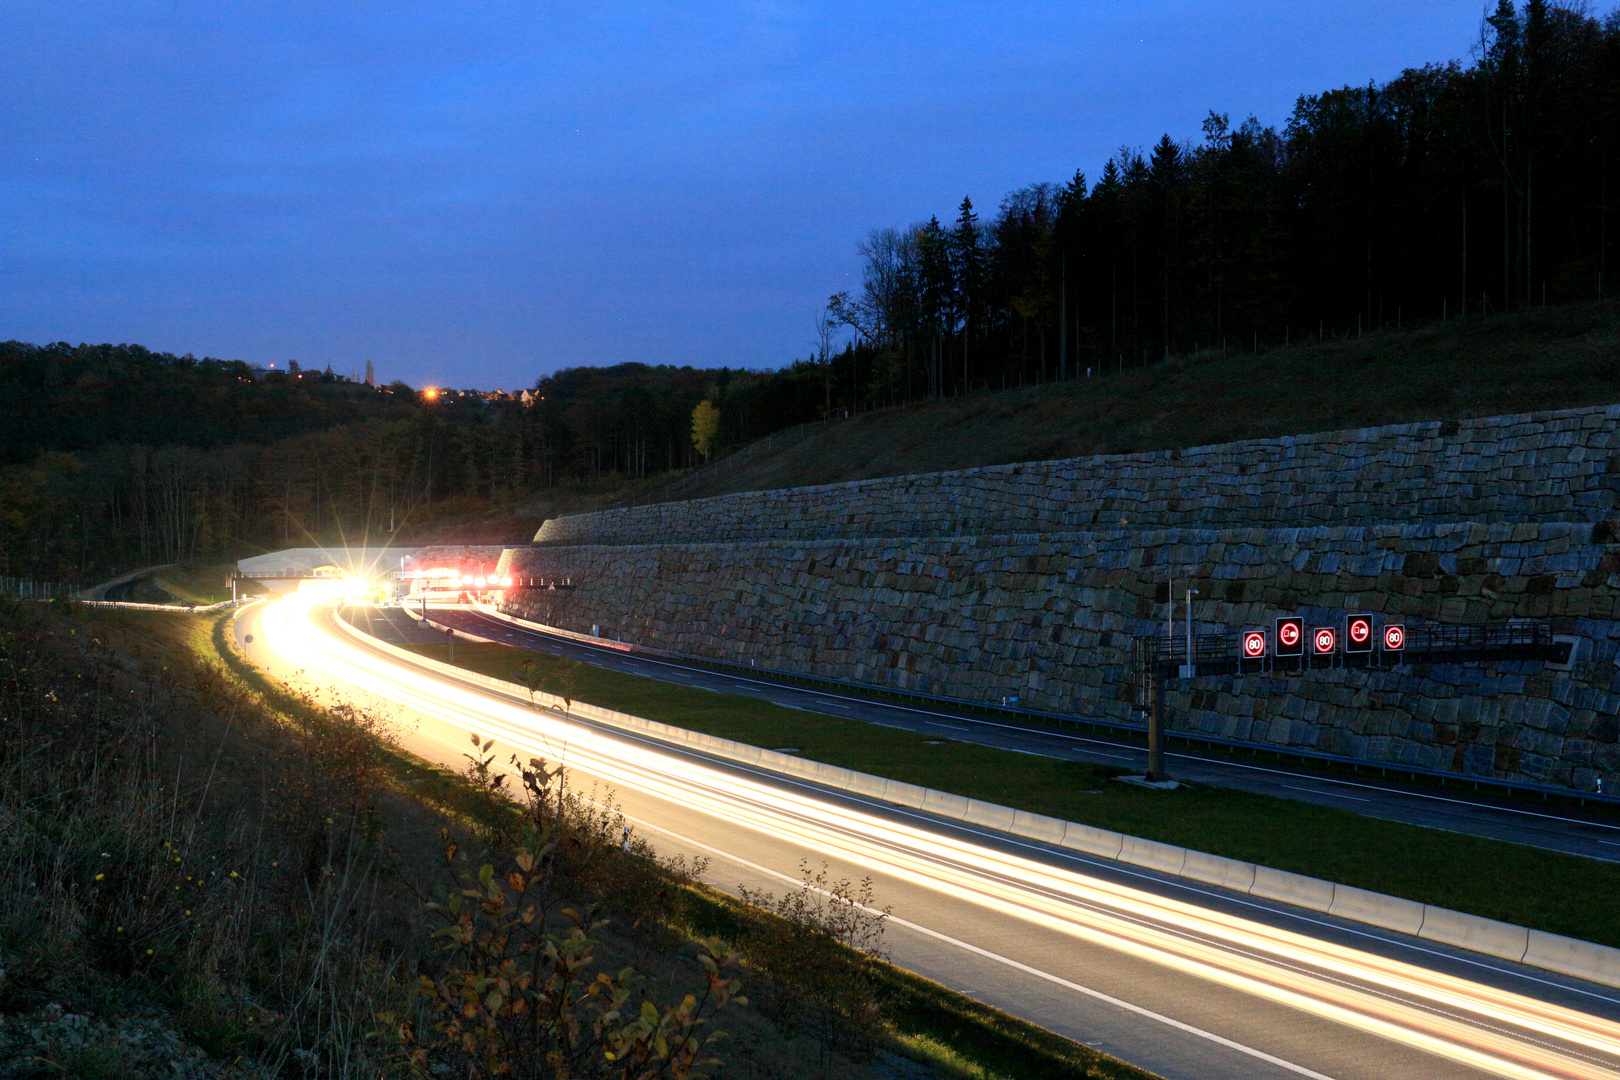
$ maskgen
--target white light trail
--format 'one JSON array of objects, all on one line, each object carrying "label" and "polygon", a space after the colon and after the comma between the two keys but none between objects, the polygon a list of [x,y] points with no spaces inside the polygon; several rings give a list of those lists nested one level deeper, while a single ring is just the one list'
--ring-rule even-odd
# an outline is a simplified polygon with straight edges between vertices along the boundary
[{"label": "white light trail", "polygon": [[566,744],[568,765],[625,788],[637,790],[1019,919],[1512,1080],[1620,1080],[1620,1025],[1576,1010],[1060,868],[726,771],[641,743],[613,736],[475,690],[357,647],[318,627],[314,611],[324,598],[293,596],[269,606],[261,617],[268,646],[292,666],[327,674],[461,730],[476,731],[521,753],[555,759]]}]

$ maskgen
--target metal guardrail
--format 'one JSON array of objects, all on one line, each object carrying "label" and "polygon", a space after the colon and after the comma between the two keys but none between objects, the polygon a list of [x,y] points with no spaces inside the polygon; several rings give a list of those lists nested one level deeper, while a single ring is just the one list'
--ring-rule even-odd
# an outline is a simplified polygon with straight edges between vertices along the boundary
[{"label": "metal guardrail", "polygon": [[107,601],[101,600],[77,601],[84,606],[97,608],[158,611],[192,614],[201,614],[215,612],[245,602],[248,598],[220,601],[205,605],[173,604],[159,604],[123,601]]},{"label": "metal guardrail", "polygon": [[571,577],[521,577],[513,579],[512,589],[540,590],[549,591],[575,588],[575,583]]},{"label": "metal guardrail", "polygon": [[14,577],[0,576],[0,595],[23,599],[48,600],[63,596],[74,596],[80,587],[75,585],[53,582],[46,582]]}]

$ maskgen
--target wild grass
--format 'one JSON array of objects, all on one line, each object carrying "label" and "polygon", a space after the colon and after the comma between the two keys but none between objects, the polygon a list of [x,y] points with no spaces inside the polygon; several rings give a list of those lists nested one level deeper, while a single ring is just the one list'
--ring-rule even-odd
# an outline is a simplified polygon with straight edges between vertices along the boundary
[{"label": "wild grass", "polygon": [[55,1007],[63,1016],[119,1020],[157,1009],[185,1036],[185,1058],[194,1048],[251,1073],[275,1074],[292,1062],[316,1065],[332,1076],[370,1075],[354,1058],[375,1024],[352,1003],[391,995],[390,968],[404,957],[380,944],[406,936],[413,911],[381,902],[388,864],[376,835],[376,722],[362,713],[333,714],[319,728],[271,729],[214,668],[132,638],[119,622],[8,604],[0,616],[0,714],[6,735],[0,755],[0,815],[7,841],[0,859],[0,887],[13,900],[0,915],[0,1012],[26,1015]]},{"label": "wild grass", "polygon": [[178,602],[202,606],[231,599],[230,576],[235,569],[234,563],[213,564],[188,563],[154,572],[151,582]]}]

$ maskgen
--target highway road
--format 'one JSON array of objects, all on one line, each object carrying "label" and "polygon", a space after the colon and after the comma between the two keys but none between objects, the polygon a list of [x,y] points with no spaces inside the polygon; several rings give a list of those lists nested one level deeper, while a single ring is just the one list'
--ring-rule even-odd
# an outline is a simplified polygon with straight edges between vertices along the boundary
[{"label": "highway road", "polygon": [[236,621],[237,642],[273,675],[318,692],[389,711],[408,749],[455,767],[461,764],[470,731],[496,740],[500,751],[564,761],[577,786],[611,789],[626,818],[664,853],[708,856],[708,880],[718,887],[792,888],[801,859],[826,860],[834,876],[874,877],[879,900],[895,910],[886,945],[896,962],[1017,1015],[1176,1080],[1293,1077],[1434,1080],[1477,1076],[1620,1078],[1620,992],[1531,969],[971,828],[828,791],[563,717],[394,659],[338,634],[321,600],[304,594],[247,609]]},{"label": "highway road", "polygon": [[[1036,729],[920,704],[884,701],[766,677],[752,677],[589,644],[490,616],[465,606],[431,607],[432,621],[508,644],[681,685],[748,696],[786,706],[1019,751],[1145,770],[1146,752],[1123,737]],[[1458,790],[1419,787],[1310,769],[1242,761],[1235,756],[1173,751],[1166,754],[1172,774],[1185,780],[1336,807],[1391,820],[1542,847],[1608,861],[1620,861],[1620,816],[1542,808],[1525,800],[1471,797]],[[396,609],[376,609],[377,633],[408,638],[415,623]]]}]

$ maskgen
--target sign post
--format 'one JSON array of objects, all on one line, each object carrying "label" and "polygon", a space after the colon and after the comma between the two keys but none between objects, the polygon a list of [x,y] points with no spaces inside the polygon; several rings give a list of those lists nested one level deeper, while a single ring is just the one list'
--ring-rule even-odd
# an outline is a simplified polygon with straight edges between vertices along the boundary
[{"label": "sign post", "polygon": [[1146,780],[1153,783],[1160,783],[1167,780],[1163,763],[1163,737],[1161,703],[1163,687],[1161,675],[1155,670],[1151,675],[1147,686],[1148,702],[1148,763]]}]

